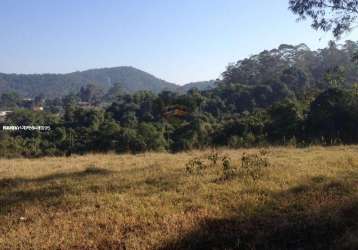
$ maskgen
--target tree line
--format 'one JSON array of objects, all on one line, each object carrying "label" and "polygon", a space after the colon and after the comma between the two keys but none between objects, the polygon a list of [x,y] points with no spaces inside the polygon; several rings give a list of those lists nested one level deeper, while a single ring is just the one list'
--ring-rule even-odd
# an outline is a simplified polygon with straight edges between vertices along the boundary
[{"label": "tree line", "polygon": [[[9,114],[3,124],[10,125],[49,125],[52,131],[0,131],[0,157],[15,157],[19,156],[32,157],[59,155],[84,154],[91,152],[127,152],[136,153],[148,151],[168,151],[172,152],[221,146],[234,148],[273,145],[288,145],[305,146],[313,144],[329,145],[358,143],[358,76],[357,65],[352,61],[358,48],[358,43],[348,41],[341,46],[332,41],[327,48],[316,51],[312,51],[303,44],[297,46],[283,45],[276,49],[263,52],[228,66],[221,79],[217,80],[215,88],[203,91],[193,89],[184,94],[167,91],[156,94],[146,91],[130,94],[123,91],[120,84],[114,84],[109,93],[104,93],[94,86],[83,87],[79,93],[44,101],[45,112],[34,112],[21,106],[20,98],[15,94],[8,93],[1,96],[0,103],[3,107],[11,106],[14,112]],[[89,103],[90,107],[81,107],[80,102]]]}]

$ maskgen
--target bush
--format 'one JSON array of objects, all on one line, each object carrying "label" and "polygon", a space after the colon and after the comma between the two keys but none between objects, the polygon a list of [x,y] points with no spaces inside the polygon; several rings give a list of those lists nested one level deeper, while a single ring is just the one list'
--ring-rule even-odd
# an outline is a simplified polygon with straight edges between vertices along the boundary
[{"label": "bush", "polygon": [[220,160],[220,156],[218,152],[214,151],[213,151],[209,154],[208,159],[211,163],[210,165],[213,166],[217,166],[218,161]]},{"label": "bush", "polygon": [[203,170],[207,167],[206,166],[203,161],[199,158],[195,158],[186,163],[186,172],[190,174],[194,174],[199,175],[203,174]]},{"label": "bush", "polygon": [[263,169],[269,167],[270,165],[269,161],[267,157],[268,151],[266,150],[262,150],[257,154],[248,154],[244,153],[241,159],[241,168],[244,172],[245,174],[249,176],[255,181],[259,179],[261,177]]},{"label": "bush", "polygon": [[233,178],[234,177],[236,173],[236,169],[231,163],[231,159],[227,156],[223,156],[222,159],[222,175],[221,179],[224,180],[229,180]]},{"label": "bush", "polygon": [[[192,159],[188,162],[186,164],[186,171],[188,174],[195,175],[202,175],[206,169],[215,167],[219,167],[220,169],[221,177],[220,175],[220,180],[227,180],[231,179],[235,176],[236,172],[236,168],[232,165],[231,160],[228,156],[220,156],[219,152],[214,151],[209,154],[206,159],[202,159],[197,157]],[[222,164],[217,164],[220,163]]]}]

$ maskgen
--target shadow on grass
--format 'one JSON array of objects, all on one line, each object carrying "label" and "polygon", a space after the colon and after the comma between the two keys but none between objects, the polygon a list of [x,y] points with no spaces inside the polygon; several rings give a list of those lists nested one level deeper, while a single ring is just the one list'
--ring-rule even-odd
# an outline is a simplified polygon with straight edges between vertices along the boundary
[{"label": "shadow on grass", "polygon": [[[166,192],[177,188],[180,183],[180,173],[162,173],[158,175],[157,173],[150,174],[148,171],[159,171],[155,168],[151,168],[136,169],[145,173],[142,179],[135,181],[123,177],[131,174],[134,170],[128,170],[117,172],[113,172],[108,170],[92,167],[90,167],[85,170],[80,172],[64,173],[55,174],[38,178],[30,179],[23,178],[3,179],[0,180],[0,215],[10,212],[12,208],[39,203],[47,207],[54,207],[58,205],[62,202],[62,197],[66,194],[73,194],[80,196],[82,192],[99,194],[100,193],[125,193],[132,189],[131,194],[142,198],[153,195],[155,193]],[[89,180],[87,177],[95,176],[98,177],[105,177],[109,175],[115,175],[115,178],[98,178]]]},{"label": "shadow on grass", "polygon": [[112,173],[111,171],[94,167],[90,167],[80,172],[62,173],[31,179],[22,178],[4,179],[0,179],[0,214],[6,214],[16,205],[34,202],[46,202],[47,205],[54,204],[67,192],[71,191],[70,187],[64,183],[68,181],[85,181],[85,177],[96,176],[104,176]]},{"label": "shadow on grass", "polygon": [[71,179],[80,178],[93,175],[106,175],[112,173],[112,171],[107,170],[94,167],[89,167],[84,170],[85,171],[78,172],[64,173],[60,173],[32,179],[22,178],[8,178],[0,179],[0,188],[15,188],[20,185],[34,183],[34,184],[38,184],[52,181],[71,178]]},{"label": "shadow on grass", "polygon": [[251,216],[245,218],[237,217],[214,219],[203,219],[194,230],[173,241],[169,241],[157,248],[161,250],[168,249],[255,249],[358,249],[358,197],[354,191],[358,181],[348,182],[344,179],[331,179],[321,176],[317,176],[283,192],[270,194],[269,202],[255,208]]},{"label": "shadow on grass", "polygon": [[[134,180],[130,178],[126,178],[122,176],[115,179],[115,181],[110,179],[103,182],[93,183],[88,189],[89,192],[96,193],[110,193],[125,194],[129,192],[131,193],[129,194],[138,198],[144,198],[149,197],[155,194],[177,190],[181,183],[181,174],[175,173],[171,173],[159,174],[154,173],[150,176],[144,176],[138,180]],[[122,175],[122,171],[118,173]]]}]

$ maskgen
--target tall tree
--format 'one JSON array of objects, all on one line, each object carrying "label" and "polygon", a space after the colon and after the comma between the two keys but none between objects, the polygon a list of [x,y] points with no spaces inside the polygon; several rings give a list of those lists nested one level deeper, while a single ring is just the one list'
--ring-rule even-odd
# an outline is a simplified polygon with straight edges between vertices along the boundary
[{"label": "tall tree", "polygon": [[338,38],[344,33],[351,30],[354,24],[357,20],[358,14],[358,0],[289,0],[289,7],[292,12],[296,14],[302,19],[311,18],[312,20],[312,27],[317,30],[332,31],[334,36]]}]

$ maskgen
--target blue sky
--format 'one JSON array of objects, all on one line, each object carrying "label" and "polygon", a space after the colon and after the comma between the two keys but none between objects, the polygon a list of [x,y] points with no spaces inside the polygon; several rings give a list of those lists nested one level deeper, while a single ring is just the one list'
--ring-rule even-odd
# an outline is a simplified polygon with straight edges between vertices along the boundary
[{"label": "blue sky", "polygon": [[[308,22],[296,22],[296,17],[288,11],[288,0],[118,0],[0,0],[0,72],[13,73],[62,73],[101,67],[124,66],[134,66],[166,80],[180,84],[195,81],[214,79],[220,75],[228,64],[266,49],[271,49],[283,43],[290,44],[305,43],[314,49],[325,47],[328,41],[332,38],[331,34],[317,32],[311,29]],[[341,39],[358,40],[358,32],[354,31]]]}]

